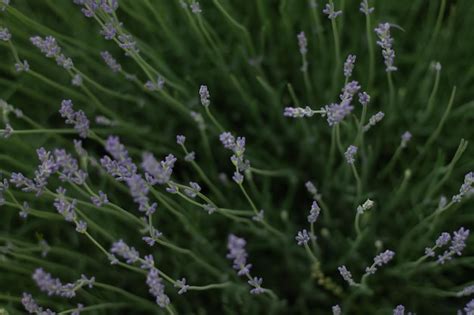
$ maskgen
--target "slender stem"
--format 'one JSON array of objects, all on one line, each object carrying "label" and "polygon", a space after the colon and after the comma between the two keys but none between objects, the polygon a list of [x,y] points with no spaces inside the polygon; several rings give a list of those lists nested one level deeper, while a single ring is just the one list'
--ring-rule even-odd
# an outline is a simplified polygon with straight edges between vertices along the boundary
[{"label": "slender stem", "polygon": [[362,193],[362,183],[358,173],[357,168],[356,168],[354,163],[351,163],[351,166],[354,176],[356,180],[356,184],[357,194],[356,200],[357,202],[360,198]]},{"label": "slender stem", "polygon": [[209,108],[209,106],[205,106],[205,110],[208,116],[211,120],[214,125],[216,126],[220,133],[226,132],[225,131],[225,130],[215,118],[211,112]]}]

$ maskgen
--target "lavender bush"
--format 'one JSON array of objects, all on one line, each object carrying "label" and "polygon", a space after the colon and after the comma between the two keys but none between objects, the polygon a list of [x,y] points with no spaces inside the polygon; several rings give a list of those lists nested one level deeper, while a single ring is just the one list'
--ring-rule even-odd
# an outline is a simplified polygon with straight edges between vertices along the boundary
[{"label": "lavender bush", "polygon": [[472,39],[474,4],[471,0],[329,1],[129,0],[0,0],[0,314],[474,314],[473,241],[474,152],[468,142],[474,140]]}]

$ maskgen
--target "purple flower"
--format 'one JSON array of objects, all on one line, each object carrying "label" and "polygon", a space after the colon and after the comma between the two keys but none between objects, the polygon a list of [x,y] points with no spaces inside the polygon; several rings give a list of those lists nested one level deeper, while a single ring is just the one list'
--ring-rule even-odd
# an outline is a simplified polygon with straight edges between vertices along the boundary
[{"label": "purple flower", "polygon": [[242,238],[240,238],[232,234],[230,234],[228,238],[227,249],[228,247],[229,252],[226,257],[233,260],[233,268],[238,271],[238,276],[246,275],[250,273],[251,264],[247,264],[247,259],[248,255],[245,249],[246,241]]},{"label": "purple flower", "polygon": [[144,153],[142,162],[141,167],[146,171],[147,175],[147,181],[152,185],[157,184],[165,184],[169,182],[173,171],[174,165],[177,159],[171,154],[167,155],[164,160],[158,163],[153,154],[149,153]]},{"label": "purple flower", "polygon": [[254,277],[248,281],[248,284],[255,288],[250,290],[250,293],[255,295],[264,293],[265,291],[266,290],[262,288],[261,285],[263,283],[263,279],[262,278]]},{"label": "purple flower", "polygon": [[108,22],[103,25],[103,29],[100,32],[101,35],[107,40],[112,40],[115,36],[117,32],[117,30],[113,21],[109,21],[111,22]]},{"label": "purple flower", "polygon": [[160,307],[165,308],[170,303],[170,299],[169,298],[165,293],[164,291],[165,287],[162,282],[161,278],[159,276],[159,270],[153,267],[148,272],[146,282],[149,288],[149,290],[150,294],[156,298],[156,302]]},{"label": "purple flower", "polygon": [[206,85],[201,85],[199,91],[200,99],[201,103],[204,107],[208,107],[210,104],[210,96],[208,88]]},{"label": "purple flower", "polygon": [[365,92],[362,92],[358,94],[359,98],[359,103],[364,106],[367,106],[370,101],[370,96],[369,94]]},{"label": "purple flower", "polygon": [[155,265],[153,256],[151,255],[147,255],[145,256],[144,257],[144,261],[143,261],[141,266],[140,267],[141,269],[148,270],[152,269],[154,266]]},{"label": "purple flower", "polygon": [[27,72],[31,69],[30,68],[29,64],[27,60],[23,60],[14,64],[16,72]]},{"label": "purple flower", "polygon": [[99,191],[98,194],[98,196],[92,196],[91,199],[92,203],[98,207],[100,207],[109,203],[107,195],[101,191]]},{"label": "purple flower", "polygon": [[200,7],[200,6],[199,2],[197,2],[194,0],[193,1],[190,5],[190,6],[192,13],[196,14],[200,14],[202,11]]},{"label": "purple flower", "polygon": [[195,198],[197,195],[201,190],[201,188],[199,184],[195,182],[189,182],[190,187],[184,189],[184,192],[187,196],[191,198]]},{"label": "purple flower", "polygon": [[306,229],[304,229],[300,231],[299,230],[296,237],[294,238],[297,240],[297,244],[300,246],[306,245],[310,240],[311,238]]},{"label": "purple flower", "polygon": [[57,314],[49,309],[44,310],[43,308],[39,306],[33,298],[31,294],[24,292],[23,291],[21,302],[26,311],[31,314],[50,315],[55,315]]},{"label": "purple flower", "polygon": [[466,313],[466,315],[473,315],[474,313],[474,299],[473,299],[469,302],[468,302],[464,308],[464,310]]},{"label": "purple flower", "polygon": [[22,206],[20,213],[19,211],[19,216],[23,219],[27,219],[28,215],[30,211],[29,212],[30,207],[28,203],[25,201]]},{"label": "purple flower", "polygon": [[30,38],[30,40],[34,46],[35,46],[40,49],[40,51],[48,57],[48,58],[55,57],[60,54],[61,50],[61,49],[58,45],[55,38],[52,36],[48,36],[44,38],[44,39],[39,36],[35,36]]},{"label": "purple flower", "polygon": [[119,241],[113,243],[111,249],[110,248],[111,253],[115,254],[125,259],[128,264],[132,264],[139,260],[139,254],[137,250],[133,247],[129,247],[123,240],[119,240]]},{"label": "purple flower", "polygon": [[305,186],[307,190],[312,196],[314,200],[318,200],[322,197],[321,196],[318,192],[318,190],[315,186],[311,181],[307,181],[305,184]]},{"label": "purple flower", "polygon": [[456,294],[457,297],[468,296],[474,294],[474,285],[469,285],[471,286],[468,286],[463,289]]},{"label": "purple flower", "polygon": [[80,220],[76,222],[76,231],[79,233],[85,233],[87,230],[87,223],[84,221]]},{"label": "purple flower", "polygon": [[457,231],[453,232],[453,236],[451,238],[451,243],[449,248],[442,255],[438,256],[437,263],[439,264],[443,264],[451,259],[455,255],[461,256],[464,249],[466,245],[466,241],[470,233],[469,229],[464,229],[466,228],[462,227]]},{"label": "purple flower", "polygon": [[63,100],[61,103],[61,107],[59,111],[61,117],[66,118],[66,124],[73,124],[75,129],[79,134],[80,137],[85,138],[87,137],[89,130],[89,121],[85,114],[82,110],[76,111],[73,110],[73,104],[71,100]]},{"label": "purple flower", "polygon": [[5,41],[9,41],[11,39],[11,35],[10,31],[6,28],[2,27],[0,27],[0,40]]},{"label": "purple flower", "polygon": [[403,148],[405,148],[406,147],[408,142],[411,140],[412,136],[412,135],[409,131],[405,131],[402,135],[401,138],[401,142],[400,146]]},{"label": "purple flower", "polygon": [[301,55],[306,55],[307,53],[307,39],[304,32],[302,30],[297,36],[298,44]]},{"label": "purple flower", "polygon": [[355,283],[352,276],[351,272],[343,265],[343,266],[338,267],[339,272],[345,281],[349,283],[349,285],[355,285]]},{"label": "purple flower", "polygon": [[366,268],[366,274],[371,275],[369,274],[373,274],[377,271],[377,267],[380,267],[386,264],[392,260],[395,255],[394,251],[387,250],[383,252],[374,257],[374,262],[371,266]]},{"label": "purple flower", "polygon": [[111,70],[115,73],[121,71],[122,69],[121,65],[118,63],[108,51],[104,51],[100,53],[100,54],[104,61]]},{"label": "purple flower", "polygon": [[379,38],[377,43],[382,49],[382,53],[386,67],[386,71],[389,72],[395,71],[398,69],[394,65],[395,52],[392,48],[393,43],[393,39],[390,34],[390,23],[380,23],[376,29],[375,27],[375,31]]},{"label": "purple flower", "polygon": [[87,173],[79,169],[78,163],[76,159],[75,159],[63,149],[55,149],[54,153],[55,165],[56,169],[58,170],[60,175],[59,177],[61,181],[66,182],[73,183],[78,185],[82,185],[85,181],[87,176]]},{"label": "purple flower", "polygon": [[329,16],[328,17],[328,18],[333,20],[334,19],[338,16],[342,14],[342,11],[335,11],[334,5],[332,2],[326,4],[324,10],[323,8],[323,13]]},{"label": "purple flower", "polygon": [[317,220],[319,216],[321,210],[319,206],[316,201],[313,201],[311,208],[310,213],[307,218],[307,219],[309,223],[314,224]]},{"label": "purple flower", "polygon": [[335,305],[333,306],[332,307],[332,314],[335,315],[341,315],[341,311],[342,312],[340,307],[339,305]]},{"label": "purple flower", "polygon": [[47,292],[49,296],[59,296],[67,298],[72,298],[76,296],[76,291],[81,288],[85,286],[92,288],[95,281],[95,277],[91,277],[89,280],[86,276],[82,275],[80,279],[77,280],[73,283],[68,283],[64,284],[58,279],[52,277],[50,273],[45,272],[42,268],[37,268],[33,274],[32,277],[41,291]]},{"label": "purple flower", "polygon": [[405,309],[406,308],[402,305],[398,305],[393,311],[393,315],[404,315]]},{"label": "purple flower", "polygon": [[264,213],[265,213],[263,209],[261,209],[256,215],[252,216],[252,220],[256,221],[257,222],[262,222],[264,219]]},{"label": "purple flower", "polygon": [[460,202],[463,198],[465,196],[472,192],[474,189],[473,185],[474,183],[474,172],[470,172],[466,174],[464,178],[464,182],[461,186],[459,190],[459,194],[456,195],[452,197],[452,201],[458,203],[456,202]]},{"label": "purple flower", "polygon": [[355,60],[356,62],[356,57],[357,56],[349,54],[344,64],[343,73],[344,71],[344,76],[347,78],[351,77],[354,68]]},{"label": "purple flower", "polygon": [[451,237],[449,233],[445,232],[443,232],[438,238],[435,243],[437,247],[442,247],[447,244],[448,244],[451,239]]},{"label": "purple flower", "polygon": [[193,151],[189,152],[189,153],[185,155],[184,160],[187,162],[191,162],[195,160],[195,155],[196,155],[194,151]]},{"label": "purple flower", "polygon": [[373,126],[374,126],[384,118],[385,114],[382,112],[378,112],[369,118],[369,122],[368,124],[364,126],[363,130],[366,132]]},{"label": "purple flower", "polygon": [[357,153],[358,149],[356,146],[352,145],[350,145],[347,149],[345,153],[344,153],[346,160],[348,164],[354,164],[355,160],[355,156]]},{"label": "purple flower", "polygon": [[63,187],[59,187],[56,191],[58,195],[55,199],[53,204],[58,212],[59,213],[64,217],[66,221],[71,222],[75,221],[77,217],[75,210],[76,205],[77,201],[73,198],[70,202],[65,196],[66,191]]},{"label": "purple flower", "polygon": [[233,135],[229,132],[224,132],[220,134],[219,138],[224,147],[231,150],[234,148],[235,144],[235,139]]},{"label": "purple flower", "polygon": [[368,16],[369,15],[374,11],[374,9],[373,7],[369,7],[368,0],[362,0],[360,4],[360,8],[359,11]]},{"label": "purple flower", "polygon": [[186,278],[182,278],[181,280],[176,280],[174,286],[178,288],[179,288],[178,294],[180,295],[187,292],[190,287],[190,286],[186,284]]},{"label": "purple flower", "polygon": [[7,122],[3,131],[3,137],[5,138],[9,138],[14,132],[14,131],[10,124],[8,123]]},{"label": "purple flower", "polygon": [[298,107],[286,107],[283,114],[285,117],[298,118],[308,117],[312,117],[316,112],[313,110],[308,106],[304,107],[306,108]]},{"label": "purple flower", "polygon": [[205,204],[204,206],[204,210],[208,212],[208,214],[210,214],[214,213],[217,209],[214,205],[209,204]]},{"label": "purple flower", "polygon": [[78,74],[76,74],[72,77],[74,78],[71,80],[72,85],[77,86],[81,86],[83,82],[82,76]]},{"label": "purple flower", "polygon": [[139,50],[136,46],[136,42],[131,34],[120,34],[118,37],[119,42],[119,46],[126,51],[126,55],[129,55],[135,53],[135,54],[139,52]]},{"label": "purple flower", "polygon": [[5,11],[8,5],[10,4],[10,0],[1,0],[0,7],[0,11]]},{"label": "purple flower", "polygon": [[159,91],[163,90],[165,82],[164,78],[162,76],[158,76],[156,80],[154,81],[152,81],[150,80],[145,83],[145,88],[150,91]]},{"label": "purple flower", "polygon": [[177,144],[182,145],[184,145],[186,138],[186,137],[182,135],[178,135],[177,134],[176,139]]},{"label": "purple flower", "polygon": [[353,98],[356,93],[360,90],[360,84],[356,81],[352,81],[347,83],[343,89],[340,95],[341,102],[339,104],[335,103],[328,105],[321,109],[323,112],[322,116],[326,118],[329,125],[333,126],[339,123],[348,115],[352,112],[353,108],[351,104]]},{"label": "purple flower", "polygon": [[243,183],[244,177],[240,172],[236,171],[232,177],[233,181],[240,185],[241,184]]}]

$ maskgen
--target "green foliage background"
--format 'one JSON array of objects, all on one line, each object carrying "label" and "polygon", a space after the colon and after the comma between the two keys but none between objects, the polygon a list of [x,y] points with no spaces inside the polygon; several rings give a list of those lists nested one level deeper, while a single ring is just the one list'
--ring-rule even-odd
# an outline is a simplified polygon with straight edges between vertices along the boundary
[{"label": "green foliage background", "polygon": [[[290,119],[283,117],[284,106],[308,105],[316,109],[337,100],[343,82],[342,69],[335,83],[332,78],[336,63],[330,22],[321,12],[323,3],[314,11],[307,1],[248,1],[202,0],[202,14],[196,15],[173,0],[122,0],[117,14],[127,30],[136,38],[143,58],[168,80],[165,89],[169,95],[147,93],[141,87],[106,68],[98,52],[108,49],[128,72],[145,81],[145,73],[112,42],[102,39],[98,24],[82,15],[78,6],[67,0],[12,0],[11,6],[0,15],[0,25],[9,28],[20,57],[29,61],[31,72],[16,74],[13,55],[5,41],[0,43],[0,97],[44,128],[66,128],[58,112],[60,100],[69,98],[92,119],[97,115],[116,115],[123,123],[113,127],[91,126],[102,137],[116,133],[139,163],[142,151],[150,151],[160,158],[171,152],[180,158],[173,175],[179,182],[199,181],[199,174],[181,158],[185,155],[175,143],[176,134],[186,135],[188,149],[196,151],[198,164],[224,194],[223,208],[250,209],[247,201],[234,183],[220,183],[219,172],[232,176],[231,156],[218,141],[219,132],[206,117],[207,129],[201,133],[188,111],[205,112],[199,103],[198,86],[208,84],[211,95],[211,111],[224,128],[247,138],[247,157],[255,168],[281,171],[284,176],[268,176],[252,173],[252,179],[245,182],[258,208],[264,209],[267,220],[287,236],[283,241],[257,226],[240,224],[218,215],[211,216],[183,200],[170,196],[172,206],[182,215],[176,215],[160,202],[154,224],[169,240],[202,256],[220,272],[211,275],[188,256],[159,246],[150,248],[142,242],[137,226],[95,209],[81,209],[97,227],[88,224],[91,232],[107,249],[113,241],[122,238],[143,254],[152,253],[160,269],[177,279],[185,276],[191,284],[201,285],[229,280],[236,284],[230,288],[190,292],[180,297],[169,284],[167,290],[177,314],[330,314],[331,305],[340,304],[346,314],[389,314],[400,303],[418,314],[452,314],[469,300],[448,294],[473,283],[474,253],[470,239],[465,254],[442,266],[426,262],[410,273],[395,267],[422,257],[425,246],[431,246],[440,232],[473,227],[472,198],[446,211],[423,232],[409,233],[415,225],[435,210],[441,195],[456,195],[466,173],[474,169],[473,146],[467,146],[458,160],[452,162],[461,140],[474,141],[474,63],[474,2],[470,0],[420,0],[374,1],[375,11],[371,16],[373,29],[380,21],[400,26],[392,29],[398,71],[394,73],[395,105],[389,108],[389,89],[379,46],[375,48],[376,68],[373,88],[367,88],[369,63],[364,15],[359,12],[359,1],[335,0],[337,9],[344,5],[342,17],[338,18],[342,58],[351,53],[357,55],[354,77],[372,97],[369,114],[385,111],[385,119],[366,134],[360,160],[356,163],[363,182],[363,197],[373,199],[377,205],[364,219],[364,237],[354,251],[355,181],[339,150],[334,165],[328,163],[332,132],[324,118]],[[31,216],[25,222],[18,217],[18,209],[4,205],[0,209],[0,246],[12,242],[16,249],[4,251],[0,258],[0,303],[11,315],[24,312],[18,302],[23,291],[31,292],[39,302],[58,311],[73,308],[78,301],[87,305],[124,302],[120,309],[91,310],[89,314],[149,314],[162,312],[149,296],[143,275],[110,265],[105,256],[54,211],[51,198],[38,198],[14,189],[15,198],[51,215],[44,218]],[[65,147],[72,152],[75,135],[49,134],[16,135],[0,141],[0,168],[5,175],[18,170],[31,177],[37,165],[35,148]],[[297,231],[307,227],[306,217],[312,201],[303,184],[312,179],[320,190],[330,213],[323,211],[316,228],[322,271],[344,289],[339,297],[321,287],[313,277],[311,261],[293,239]],[[74,281],[82,272],[114,287],[116,291],[100,289],[81,290],[72,303],[40,293],[30,275],[39,266],[66,281]],[[246,239],[254,274],[263,277],[265,287],[273,290],[280,300],[248,294],[248,285],[231,271],[231,262],[225,259],[227,234],[234,233]],[[53,35],[78,69],[101,86],[84,81],[91,94],[71,85],[69,75],[52,60],[45,58],[28,40],[33,35]],[[368,280],[373,295],[357,294],[341,280],[336,268],[344,262],[357,280],[381,248],[396,251],[395,260]],[[94,167],[89,165],[89,177],[95,190],[104,190],[112,201],[138,217],[138,210],[128,194]],[[310,89],[305,88],[296,36],[302,30],[307,35]],[[379,176],[393,155],[405,130],[410,130],[414,136],[387,177]],[[439,88],[434,95],[434,110],[425,120],[420,119],[432,91],[436,73],[429,66],[435,60],[442,64]],[[340,128],[343,148],[353,143],[357,128],[352,116]],[[83,143],[91,156],[98,158],[105,153],[101,145],[90,138]],[[43,259],[36,244],[42,237],[51,245],[51,253]],[[35,129],[28,121],[9,118],[14,130]],[[453,85],[457,87],[452,109],[446,112]],[[361,105],[355,104],[354,116],[360,117]],[[131,298],[119,290],[128,291],[137,297]],[[202,185],[211,198],[217,197]],[[107,109],[104,114],[97,101]]]}]

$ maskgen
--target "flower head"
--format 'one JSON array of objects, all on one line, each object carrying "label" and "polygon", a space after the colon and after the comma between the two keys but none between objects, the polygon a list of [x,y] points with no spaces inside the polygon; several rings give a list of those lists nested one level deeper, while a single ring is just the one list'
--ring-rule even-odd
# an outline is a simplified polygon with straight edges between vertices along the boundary
[{"label": "flower head", "polygon": [[349,54],[344,64],[344,70],[343,68],[344,74],[344,76],[347,78],[351,77],[354,68],[355,60],[356,62],[356,57],[357,56]]},{"label": "flower head", "polygon": [[332,2],[326,4],[324,10],[323,8],[323,13],[329,16],[328,17],[328,18],[333,20],[334,19],[338,16],[342,14],[342,11],[335,11],[334,5]]},{"label": "flower head", "polygon": [[345,153],[344,153],[346,160],[348,164],[354,164],[355,160],[355,155],[357,154],[358,150],[358,149],[356,146],[352,145],[350,145],[347,149]]},{"label": "flower head", "polygon": [[392,47],[393,43],[393,39],[390,34],[390,27],[391,27],[389,23],[382,23],[378,25],[375,31],[379,39],[377,43],[382,49],[382,53],[386,67],[386,71],[389,72],[395,71],[398,69],[394,65],[395,52]]}]

